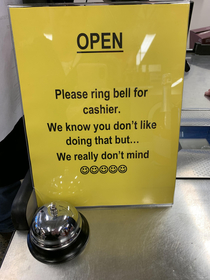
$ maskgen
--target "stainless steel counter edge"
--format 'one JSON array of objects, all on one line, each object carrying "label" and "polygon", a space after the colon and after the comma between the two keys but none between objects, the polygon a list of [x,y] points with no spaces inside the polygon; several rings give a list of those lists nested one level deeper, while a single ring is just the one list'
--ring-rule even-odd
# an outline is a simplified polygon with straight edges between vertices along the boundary
[{"label": "stainless steel counter edge", "polygon": [[39,262],[33,258],[28,249],[26,240],[27,232],[16,232],[6,257],[1,268],[0,279],[4,280],[13,279],[29,280],[38,279],[101,279],[99,280],[108,279],[151,279],[149,280],[158,279],[191,279],[210,279],[210,207],[209,203],[210,199],[210,191],[209,180],[177,180],[176,185],[174,206],[166,208],[105,208],[83,209],[79,210],[86,216],[90,226],[90,239],[83,253],[70,262],[53,265],[47,265]]}]

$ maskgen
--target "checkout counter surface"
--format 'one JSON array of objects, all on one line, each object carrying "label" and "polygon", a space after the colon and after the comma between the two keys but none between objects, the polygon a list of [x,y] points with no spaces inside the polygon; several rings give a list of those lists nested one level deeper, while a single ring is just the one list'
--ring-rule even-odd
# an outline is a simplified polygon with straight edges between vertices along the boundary
[{"label": "checkout counter surface", "polygon": [[210,207],[209,203],[210,199],[210,180],[177,180],[175,193],[174,204],[172,207],[165,207],[147,208],[143,207],[135,208],[99,208],[79,209],[85,215],[90,225],[90,236],[89,241],[83,253],[71,261],[64,263],[51,265],[42,263],[33,258],[27,247],[27,232],[16,232],[6,257],[2,265],[0,275],[0,279],[5,280],[61,279],[77,280],[100,279],[116,279],[137,279],[162,280],[167,279],[188,280],[210,279]]}]

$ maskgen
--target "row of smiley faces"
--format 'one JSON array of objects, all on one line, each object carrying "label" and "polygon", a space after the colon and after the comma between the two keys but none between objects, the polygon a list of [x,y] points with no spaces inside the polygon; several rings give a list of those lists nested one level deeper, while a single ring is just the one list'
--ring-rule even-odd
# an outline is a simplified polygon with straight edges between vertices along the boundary
[{"label": "row of smiley faces", "polygon": [[88,174],[89,172],[93,174],[96,174],[100,172],[102,174],[106,174],[107,172],[111,172],[109,173],[114,174],[118,172],[121,173],[125,173],[127,170],[127,166],[125,165],[121,165],[118,167],[115,165],[111,165],[108,167],[105,165],[101,165],[103,166],[98,167],[94,165],[90,167],[90,168],[86,166],[82,166],[80,169],[80,172],[84,175]]}]

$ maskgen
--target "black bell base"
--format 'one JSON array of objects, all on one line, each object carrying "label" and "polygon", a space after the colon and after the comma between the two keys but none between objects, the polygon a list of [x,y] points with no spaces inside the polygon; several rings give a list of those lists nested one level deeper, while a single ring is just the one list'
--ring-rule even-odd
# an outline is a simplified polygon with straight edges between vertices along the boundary
[{"label": "black bell base", "polygon": [[49,251],[38,247],[30,241],[30,231],[28,234],[27,239],[28,247],[32,255],[39,261],[45,263],[59,263],[72,260],[74,258],[84,250],[85,246],[87,243],[89,236],[89,225],[85,217],[80,213],[82,220],[82,225],[80,233],[75,241],[67,247],[66,248],[53,251]]}]

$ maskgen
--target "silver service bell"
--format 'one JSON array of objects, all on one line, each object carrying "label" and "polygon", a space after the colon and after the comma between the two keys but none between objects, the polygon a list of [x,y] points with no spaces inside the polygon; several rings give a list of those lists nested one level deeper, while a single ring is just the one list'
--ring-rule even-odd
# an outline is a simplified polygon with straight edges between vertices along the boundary
[{"label": "silver service bell", "polygon": [[29,249],[32,255],[38,260],[45,263],[56,263],[65,261],[73,259],[76,256],[83,250],[88,240],[89,234],[89,226],[87,221],[85,217],[80,213],[76,209],[76,208],[67,202],[61,201],[56,201],[49,204],[44,205],[37,210],[31,224],[30,229],[27,240]]}]

